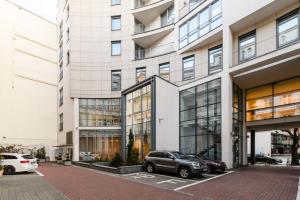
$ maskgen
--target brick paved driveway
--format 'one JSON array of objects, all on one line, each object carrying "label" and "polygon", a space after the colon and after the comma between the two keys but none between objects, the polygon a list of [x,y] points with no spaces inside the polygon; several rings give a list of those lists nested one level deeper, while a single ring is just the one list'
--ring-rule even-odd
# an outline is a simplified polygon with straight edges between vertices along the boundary
[{"label": "brick paved driveway", "polygon": [[300,172],[300,168],[289,168],[257,166],[253,167],[243,168],[225,176],[204,182],[187,187],[177,191],[157,187],[132,181],[127,179],[122,178],[118,175],[113,175],[93,170],[77,167],[69,167],[59,166],[55,164],[48,164],[40,167],[40,171],[45,174],[44,178],[68,196],[71,200],[105,200],[116,199],[125,200],[130,199],[143,200],[158,199],[167,200],[183,200],[187,199],[204,200],[281,200],[295,200],[297,191]]}]

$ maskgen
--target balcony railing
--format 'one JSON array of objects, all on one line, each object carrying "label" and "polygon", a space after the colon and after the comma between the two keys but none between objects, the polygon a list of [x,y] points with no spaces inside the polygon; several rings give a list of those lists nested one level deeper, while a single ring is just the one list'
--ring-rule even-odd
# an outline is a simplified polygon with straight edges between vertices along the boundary
[{"label": "balcony railing", "polygon": [[162,0],[135,0],[134,9],[140,8],[153,4],[157,3],[161,1],[164,1]]},{"label": "balcony railing", "polygon": [[140,28],[140,25],[136,24],[135,26],[135,30],[134,34],[137,35],[135,34],[140,34],[149,32],[161,29],[161,28],[165,28],[166,27],[174,24],[175,20],[174,18],[173,20],[172,20],[167,24],[161,24],[161,25],[160,27],[147,30],[144,29],[146,28]]},{"label": "balcony railing", "polygon": [[166,44],[151,48],[141,49],[135,51],[135,59],[137,60],[146,59],[144,58],[149,58],[157,56],[162,55],[176,51],[175,50],[175,43],[173,42],[171,43]]},{"label": "balcony railing", "polygon": [[188,3],[184,3],[186,4],[179,10],[179,19],[183,18],[186,15],[191,11],[206,1],[207,0],[198,0],[194,1],[189,1]]}]

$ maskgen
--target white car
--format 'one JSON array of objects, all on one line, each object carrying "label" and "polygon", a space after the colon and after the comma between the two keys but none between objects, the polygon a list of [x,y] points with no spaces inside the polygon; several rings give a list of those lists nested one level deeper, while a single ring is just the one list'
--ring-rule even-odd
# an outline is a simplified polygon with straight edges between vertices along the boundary
[{"label": "white car", "polygon": [[5,166],[4,170],[4,174],[10,175],[14,174],[18,172],[26,172],[37,169],[38,168],[37,159],[33,158],[31,155],[27,154],[8,153],[2,153],[1,155],[3,158],[3,162],[1,163]]}]

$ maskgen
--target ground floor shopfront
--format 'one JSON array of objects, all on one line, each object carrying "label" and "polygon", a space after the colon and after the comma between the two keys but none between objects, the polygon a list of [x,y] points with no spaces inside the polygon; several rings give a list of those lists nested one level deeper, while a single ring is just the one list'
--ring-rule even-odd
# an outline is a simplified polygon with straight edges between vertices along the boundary
[{"label": "ground floor shopfront", "polygon": [[179,87],[157,76],[152,77],[122,92],[122,97],[115,99],[74,99],[75,123],[73,139],[73,160],[111,160],[116,153],[120,153],[125,159],[129,135],[132,131],[134,138],[134,147],[138,150],[141,160],[151,150],[176,150],[191,154],[201,154],[212,159],[225,161],[229,168],[247,164],[247,132],[258,130],[272,126],[283,127],[297,127],[297,120],[300,116],[300,77],[294,77],[246,89],[241,89],[230,76],[221,73]]}]

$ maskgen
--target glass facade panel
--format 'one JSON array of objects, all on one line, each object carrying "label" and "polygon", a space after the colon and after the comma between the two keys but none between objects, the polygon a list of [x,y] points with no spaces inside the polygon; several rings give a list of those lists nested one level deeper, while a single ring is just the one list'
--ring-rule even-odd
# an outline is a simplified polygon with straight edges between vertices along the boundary
[{"label": "glass facade panel", "polygon": [[300,115],[300,77],[287,80],[248,90],[247,89],[246,96],[246,120],[248,121],[268,119],[285,117],[296,116]]},{"label": "glass facade panel", "polygon": [[255,57],[256,55],[256,33],[254,32],[250,32],[252,33],[247,33],[247,34],[240,37],[239,40],[239,61],[241,62],[246,61],[250,59]]},{"label": "glass facade panel", "polygon": [[285,17],[282,18],[277,21],[278,40],[278,46],[281,47],[285,46],[299,40],[299,16],[298,11],[291,14],[289,14]]},{"label": "glass facade panel", "polygon": [[[179,48],[181,48],[191,43],[197,39],[205,35],[216,28],[222,25],[222,11],[221,0],[219,0],[210,5],[206,8],[197,14],[182,25],[180,26],[179,31]],[[198,0],[197,3],[199,2]]]},{"label": "glass facade panel", "polygon": [[151,85],[148,85],[143,87],[125,95],[126,101],[126,124],[125,122],[126,128],[126,146],[128,143],[128,139],[130,131],[132,131],[134,138],[134,147],[138,150],[141,160],[152,148],[152,126],[151,128],[152,120],[152,108],[151,104],[152,100]]},{"label": "glass facade panel", "polygon": [[218,79],[180,92],[180,151],[187,153],[192,153],[201,154],[212,159],[221,160],[221,81],[222,80]]},{"label": "glass facade panel", "polygon": [[121,118],[120,99],[80,99],[79,102],[79,126],[82,127],[99,127],[120,126],[121,120]]},{"label": "glass facade panel", "polygon": [[118,128],[117,130],[80,130],[79,137],[79,159],[83,161],[91,161],[95,160],[102,161],[109,161],[113,158],[116,153],[120,153],[121,143],[121,132]]}]

